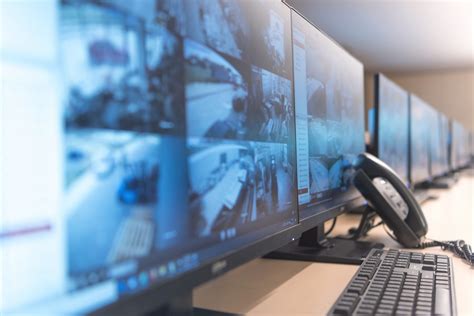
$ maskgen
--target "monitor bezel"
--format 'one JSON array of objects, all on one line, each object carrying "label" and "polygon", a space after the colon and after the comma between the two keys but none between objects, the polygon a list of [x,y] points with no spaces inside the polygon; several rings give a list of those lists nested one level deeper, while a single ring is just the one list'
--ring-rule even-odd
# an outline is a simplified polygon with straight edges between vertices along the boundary
[{"label": "monitor bezel", "polygon": [[141,292],[136,293],[127,297],[123,297],[113,303],[91,311],[88,315],[125,315],[132,314],[137,315],[150,313],[156,310],[171,300],[177,297],[188,294],[194,288],[206,282],[218,277],[231,270],[256,258],[260,257],[273,250],[281,247],[298,238],[301,233],[301,224],[295,224],[287,229],[277,232],[253,243],[221,255],[204,264],[195,270],[189,271],[173,279],[149,288]]}]

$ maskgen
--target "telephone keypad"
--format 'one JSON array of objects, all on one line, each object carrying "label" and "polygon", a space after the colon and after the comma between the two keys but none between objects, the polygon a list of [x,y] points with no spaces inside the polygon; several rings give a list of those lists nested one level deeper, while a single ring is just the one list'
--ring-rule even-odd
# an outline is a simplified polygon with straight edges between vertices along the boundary
[{"label": "telephone keypad", "polygon": [[393,187],[391,183],[384,178],[380,177],[373,178],[373,182],[376,187],[381,193],[389,202],[394,209],[394,210],[401,219],[404,220],[406,219],[409,210],[407,205],[396,189]]}]

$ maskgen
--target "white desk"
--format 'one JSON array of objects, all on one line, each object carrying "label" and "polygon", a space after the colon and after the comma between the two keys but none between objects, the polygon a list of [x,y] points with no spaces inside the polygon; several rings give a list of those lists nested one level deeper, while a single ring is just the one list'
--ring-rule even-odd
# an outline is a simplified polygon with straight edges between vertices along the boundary
[{"label": "white desk", "polygon": [[[358,266],[350,265],[315,263],[282,260],[256,259],[236,269],[217,279],[203,285],[194,291],[194,304],[198,307],[241,314],[256,315],[321,315],[326,314],[356,271]],[[441,240],[463,239],[474,245],[474,177],[464,176],[452,189],[432,191],[440,197],[426,203],[422,206],[429,225],[428,237]],[[474,270],[458,258],[453,258],[458,315],[474,315]],[[349,215],[342,215],[338,219],[334,234],[345,234],[349,228],[357,225],[361,216]],[[380,226],[370,232],[367,240],[383,242],[387,247],[400,248],[398,244],[391,239]],[[429,248],[422,252],[443,253],[453,257],[451,253],[443,251],[439,248]]]}]

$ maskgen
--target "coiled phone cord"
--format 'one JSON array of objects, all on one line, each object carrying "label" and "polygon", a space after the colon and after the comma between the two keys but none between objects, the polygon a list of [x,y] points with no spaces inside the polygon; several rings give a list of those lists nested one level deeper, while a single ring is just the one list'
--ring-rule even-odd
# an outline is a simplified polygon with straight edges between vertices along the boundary
[{"label": "coiled phone cord", "polygon": [[432,240],[428,242],[420,243],[417,248],[423,249],[432,247],[436,247],[440,246],[444,250],[448,250],[454,253],[454,254],[468,262],[472,266],[474,266],[474,255],[472,251],[471,246],[463,240],[441,241]]},{"label": "coiled phone cord", "polygon": [[[422,249],[434,247],[440,247],[444,250],[448,250],[452,252],[459,257],[466,261],[469,265],[474,266],[474,255],[472,251],[471,246],[463,240],[443,241],[439,241],[428,239],[431,241],[421,243],[415,248]],[[397,241],[396,237],[387,229],[384,222],[383,226],[386,232],[393,240]]]}]

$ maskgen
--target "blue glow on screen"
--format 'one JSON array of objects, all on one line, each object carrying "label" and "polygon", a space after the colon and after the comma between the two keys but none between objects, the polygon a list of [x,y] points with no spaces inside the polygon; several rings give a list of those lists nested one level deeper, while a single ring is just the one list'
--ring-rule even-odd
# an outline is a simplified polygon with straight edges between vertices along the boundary
[{"label": "blue glow on screen", "polygon": [[448,150],[449,119],[445,115],[440,112],[433,110],[432,128],[431,137],[431,176],[433,177],[440,176],[444,174],[449,171]]},{"label": "blue glow on screen", "polygon": [[451,149],[452,155],[451,154],[452,163],[451,161],[452,168],[456,169],[464,167],[468,165],[471,160],[470,147],[471,149],[470,138],[470,134],[467,128],[463,126],[460,122],[453,120],[452,123],[452,145]]},{"label": "blue glow on screen", "polygon": [[295,94],[298,165],[298,194],[300,209],[309,209],[313,206],[324,201],[330,200],[340,192],[347,191],[350,186],[350,176],[352,172],[352,164],[356,156],[364,151],[364,112],[363,79],[363,65],[324,35],[302,17],[293,12],[293,47],[295,86]]},{"label": "blue glow on screen", "polygon": [[430,176],[430,169],[429,165],[430,155],[430,134],[432,131],[431,127],[432,121],[431,122],[433,109],[424,101],[415,95],[410,95],[410,110],[411,112],[410,117],[411,133],[410,137],[411,151],[411,182],[414,184],[428,180]]},{"label": "blue glow on screen", "polygon": [[407,183],[408,181],[408,123],[408,93],[393,82],[382,75],[379,75],[378,118],[378,155],[380,159],[386,163]]},{"label": "blue glow on screen", "polygon": [[2,100],[1,122],[2,130],[2,182],[0,234],[0,312],[82,313],[116,302],[120,297],[149,288],[151,284],[174,278],[210,260],[295,224],[297,220],[297,205],[290,9],[278,1],[138,0],[133,2],[113,0],[95,1],[1,1],[3,30],[1,51]]}]

